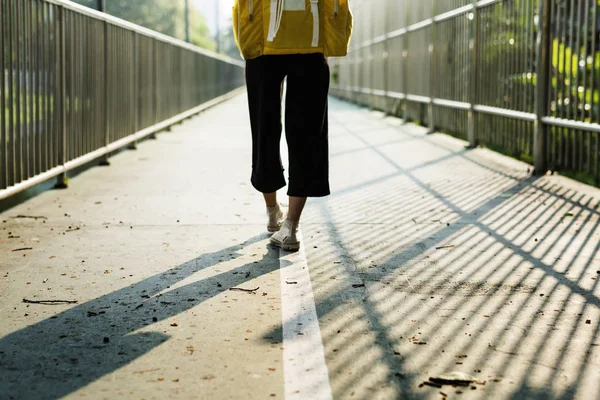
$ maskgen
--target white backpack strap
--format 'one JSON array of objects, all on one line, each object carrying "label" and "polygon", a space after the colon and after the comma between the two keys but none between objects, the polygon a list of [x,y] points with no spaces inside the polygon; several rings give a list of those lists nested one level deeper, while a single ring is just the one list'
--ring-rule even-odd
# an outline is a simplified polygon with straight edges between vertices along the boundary
[{"label": "white backpack strap", "polygon": [[271,0],[270,5],[270,20],[267,40],[270,42],[273,42],[275,38],[276,34],[275,28],[276,28],[277,21],[277,17],[278,13],[277,12],[278,0]]},{"label": "white backpack strap", "polygon": [[319,43],[320,22],[319,19],[319,10],[318,6],[319,0],[310,0],[311,2],[311,11],[313,15],[313,34],[312,47],[318,47]]},{"label": "white backpack strap", "polygon": [[285,0],[271,0],[270,7],[270,21],[268,34],[267,41],[273,42],[279,30],[281,23],[283,12],[285,5]]}]

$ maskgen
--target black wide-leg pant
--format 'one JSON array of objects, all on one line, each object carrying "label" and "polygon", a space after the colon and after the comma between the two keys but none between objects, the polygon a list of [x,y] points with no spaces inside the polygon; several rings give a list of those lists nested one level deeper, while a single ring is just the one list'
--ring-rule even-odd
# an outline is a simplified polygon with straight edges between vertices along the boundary
[{"label": "black wide-leg pant", "polygon": [[280,153],[280,144],[282,128],[281,119],[281,87],[283,80],[287,77],[285,128],[289,154],[289,180],[288,195],[299,197],[320,197],[329,195],[328,112],[327,107],[330,73],[325,57],[321,54],[309,54],[305,55],[267,55],[246,61],[246,76],[249,104],[253,149],[251,182],[258,191],[265,193],[273,193],[286,185]]}]

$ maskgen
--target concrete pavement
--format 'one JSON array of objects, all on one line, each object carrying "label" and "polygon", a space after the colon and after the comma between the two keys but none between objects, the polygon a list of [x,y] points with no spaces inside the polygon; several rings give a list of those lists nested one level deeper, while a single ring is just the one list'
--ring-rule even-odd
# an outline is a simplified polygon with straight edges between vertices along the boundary
[{"label": "concrete pavement", "polygon": [[[145,143],[111,158],[112,166],[93,168],[73,179],[67,191],[48,191],[0,215],[0,398],[121,398],[148,399],[327,398],[345,399],[534,398],[600,398],[600,191],[557,176],[531,177],[526,165],[484,149],[466,150],[464,142],[441,134],[427,135],[422,128],[332,99],[331,105],[331,197],[310,200],[302,222],[304,250],[293,256],[269,247],[261,199],[249,184],[250,140],[245,96],[239,96]],[[479,382],[463,387],[421,385],[430,378],[452,370],[472,374]],[[25,304],[23,300],[72,300],[78,304]],[[319,320],[310,322],[311,303]],[[258,289],[251,294],[229,288]]]}]

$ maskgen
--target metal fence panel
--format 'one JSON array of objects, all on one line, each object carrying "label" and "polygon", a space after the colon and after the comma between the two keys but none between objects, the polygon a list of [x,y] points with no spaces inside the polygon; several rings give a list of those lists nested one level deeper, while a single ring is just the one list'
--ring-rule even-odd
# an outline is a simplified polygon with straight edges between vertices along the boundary
[{"label": "metal fence panel", "polygon": [[54,176],[63,176],[67,170],[109,153],[113,146],[135,142],[138,133],[150,134],[153,129],[164,129],[163,122],[179,116],[244,84],[243,64],[132,24],[63,0],[1,0],[0,8],[0,199]]},{"label": "metal fence panel", "polygon": [[[600,83],[600,0],[392,0],[367,3],[361,0],[355,0],[352,5],[356,15],[356,28],[348,58],[331,60],[335,76],[331,91],[335,95],[427,124],[432,130],[437,129],[468,139],[472,146],[482,144],[534,164],[538,173],[544,173],[546,169],[571,171],[599,183]],[[376,10],[365,11],[366,3]],[[381,33],[381,26],[386,26],[386,33]]]}]

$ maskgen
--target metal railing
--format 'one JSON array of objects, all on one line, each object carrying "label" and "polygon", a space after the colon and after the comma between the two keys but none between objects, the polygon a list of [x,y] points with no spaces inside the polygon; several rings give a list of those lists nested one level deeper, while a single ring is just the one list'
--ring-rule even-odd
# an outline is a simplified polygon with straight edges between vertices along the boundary
[{"label": "metal railing", "polygon": [[0,200],[50,178],[59,176],[59,183],[64,184],[66,172],[125,146],[134,145],[137,140],[169,127],[220,100],[235,89],[244,86],[243,64],[172,38],[64,0],[0,0]]},{"label": "metal railing", "polygon": [[600,0],[354,0],[352,5],[355,16],[355,30],[348,57],[331,60],[333,75],[332,94],[394,114],[400,114],[408,120],[419,120],[433,130],[440,130],[467,139],[471,146],[483,144],[534,164],[537,174],[549,170],[565,170],[581,173],[599,184],[600,86]]}]

